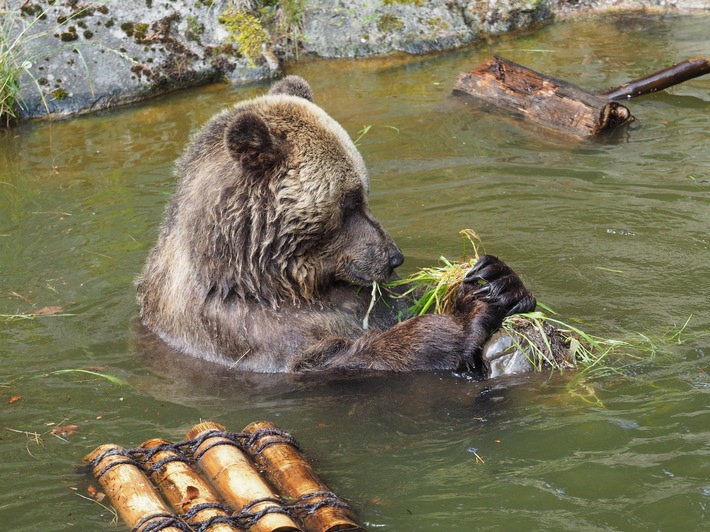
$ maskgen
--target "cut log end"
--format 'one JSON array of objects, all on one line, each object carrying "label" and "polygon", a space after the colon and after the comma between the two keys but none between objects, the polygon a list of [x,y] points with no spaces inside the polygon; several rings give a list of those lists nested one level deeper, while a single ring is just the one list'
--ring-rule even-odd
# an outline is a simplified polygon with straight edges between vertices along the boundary
[{"label": "cut log end", "polygon": [[599,129],[593,133],[593,136],[599,136],[612,131],[631,122],[636,119],[631,114],[628,108],[616,102],[609,102],[602,108],[599,122]]}]

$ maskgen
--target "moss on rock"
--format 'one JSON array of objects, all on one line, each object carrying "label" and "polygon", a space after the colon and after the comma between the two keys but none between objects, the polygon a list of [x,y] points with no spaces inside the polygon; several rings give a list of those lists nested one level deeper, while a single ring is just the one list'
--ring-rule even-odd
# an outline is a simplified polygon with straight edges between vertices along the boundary
[{"label": "moss on rock", "polygon": [[387,33],[392,33],[402,29],[404,25],[403,21],[398,17],[391,13],[385,13],[378,19],[377,23],[377,27],[380,32]]},{"label": "moss on rock", "polygon": [[265,45],[270,42],[270,36],[260,21],[254,16],[242,10],[234,9],[231,8],[224,11],[220,16],[218,20],[225,27],[228,32],[227,40],[236,44],[239,48],[240,53],[249,60],[252,65],[262,56],[262,50]]}]

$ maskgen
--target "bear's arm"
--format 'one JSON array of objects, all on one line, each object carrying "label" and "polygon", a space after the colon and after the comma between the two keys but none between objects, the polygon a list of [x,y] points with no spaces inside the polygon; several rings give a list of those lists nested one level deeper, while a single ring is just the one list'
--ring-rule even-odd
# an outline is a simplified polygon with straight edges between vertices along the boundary
[{"label": "bear's arm", "polygon": [[493,306],[478,300],[466,315],[428,315],[411,318],[383,331],[372,331],[355,340],[338,337],[330,337],[319,342],[306,351],[295,367],[295,371],[324,370],[361,370],[394,371],[480,369],[480,355],[482,347],[488,338],[501,324],[504,316]]},{"label": "bear's arm", "polygon": [[428,315],[411,318],[383,331],[372,331],[355,340],[336,337],[328,337],[309,348],[296,364],[295,371],[305,371],[315,369],[354,369],[388,371],[439,370],[473,369],[483,371],[480,354],[484,343],[495,330],[499,328],[507,315],[535,310],[536,300],[511,268],[494,256],[483,256],[468,273],[458,292],[454,314]]}]

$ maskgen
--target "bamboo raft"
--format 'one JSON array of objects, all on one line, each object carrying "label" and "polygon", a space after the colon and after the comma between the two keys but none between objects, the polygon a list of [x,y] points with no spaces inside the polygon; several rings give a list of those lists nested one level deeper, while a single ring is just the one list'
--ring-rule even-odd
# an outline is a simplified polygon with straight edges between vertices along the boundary
[{"label": "bamboo raft", "polygon": [[351,507],[328,489],[309,464],[297,443],[290,435],[269,422],[256,422],[249,425],[240,433],[227,432],[223,426],[210,422],[203,422],[191,428],[183,442],[175,443],[162,439],[150,439],[134,450],[112,444],[101,445],[84,458],[122,520],[135,532],[169,531],[224,532],[247,530],[251,532],[338,532],[362,530]]}]

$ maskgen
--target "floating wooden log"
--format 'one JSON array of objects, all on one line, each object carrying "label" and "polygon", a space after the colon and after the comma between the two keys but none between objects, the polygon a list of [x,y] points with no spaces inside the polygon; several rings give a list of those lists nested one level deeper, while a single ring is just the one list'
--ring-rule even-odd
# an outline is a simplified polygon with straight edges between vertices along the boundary
[{"label": "floating wooden log", "polygon": [[189,525],[204,532],[233,532],[241,529],[219,519],[231,516],[229,509],[222,506],[218,495],[209,483],[200,476],[198,472],[189,465],[185,456],[177,451],[170,441],[162,439],[152,439],[142,443],[141,448],[150,452],[145,455],[145,466],[151,473],[152,478],[169,504],[176,510]]},{"label": "floating wooden log", "polygon": [[454,94],[464,94],[472,96],[483,103],[512,113],[517,116],[550,130],[581,139],[587,139],[599,136],[631,122],[634,118],[626,107],[605,97],[594,94],[565,81],[542,74],[496,55],[492,60],[474,69],[459,74],[454,87]]},{"label": "floating wooden log", "polygon": [[[354,531],[363,530],[357,523],[354,514],[350,508],[334,495],[320,479],[296,445],[292,438],[270,422],[255,422],[245,427],[244,432],[253,436],[249,441],[249,451],[254,460],[270,481],[283,495],[296,501],[297,514],[307,530],[317,532],[333,532],[350,530]],[[302,511],[298,512],[300,502],[303,506]]]},{"label": "floating wooden log", "polygon": [[706,74],[710,74],[710,60],[701,56],[694,57],[650,74],[596,94],[587,91],[565,81],[542,74],[495,55],[492,60],[470,71],[459,74],[454,87],[454,94],[470,95],[487,106],[503,110],[550,130],[581,139],[593,138],[610,132],[633,121],[633,117],[628,108],[614,101],[627,99],[659,91]]},{"label": "floating wooden log", "polygon": [[[161,530],[169,532],[178,532],[190,529],[183,523],[179,523],[178,517],[174,515],[132,457],[127,455],[124,448],[113,444],[106,444],[98,447],[84,458],[85,462],[92,463],[94,474],[114,507],[122,519],[133,531],[142,532],[149,530]],[[170,526],[174,524],[181,524],[184,526]]]},{"label": "floating wooden log", "polygon": [[206,436],[193,452],[195,461],[208,476],[226,502],[236,511],[247,510],[254,513],[264,512],[262,516],[248,529],[254,532],[297,532],[302,530],[287,514],[279,497],[262,478],[250,459],[232,440],[220,435],[209,436],[210,431],[224,432],[225,428],[217,423],[205,422],[193,427],[187,434],[187,439]]}]

